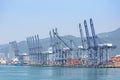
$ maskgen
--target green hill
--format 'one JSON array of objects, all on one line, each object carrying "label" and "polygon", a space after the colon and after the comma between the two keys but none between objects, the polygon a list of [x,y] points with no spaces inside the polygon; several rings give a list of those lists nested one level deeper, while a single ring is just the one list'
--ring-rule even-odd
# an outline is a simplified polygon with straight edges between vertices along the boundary
[{"label": "green hill", "polygon": [[[120,35],[119,37],[120,32],[120,28],[111,32],[104,33],[98,34],[98,36],[100,39],[100,40],[108,43],[112,43],[112,44],[117,46],[118,47],[114,50],[111,50],[110,53],[110,55],[115,55],[120,54]],[[67,36],[62,36],[62,39],[67,43],[69,43],[69,40],[73,40],[75,42],[76,46],[82,45],[81,44],[81,42],[80,37],[70,36],[72,35],[65,35]],[[24,53],[24,52],[28,53],[27,45],[26,41],[20,41],[22,42],[18,42],[18,46],[20,53]],[[50,47],[50,38],[44,38],[46,39],[41,39],[40,42],[41,42],[42,50],[47,50],[48,47]],[[0,52],[3,53],[9,53],[9,45],[7,44],[3,44],[5,45],[0,45]]]}]

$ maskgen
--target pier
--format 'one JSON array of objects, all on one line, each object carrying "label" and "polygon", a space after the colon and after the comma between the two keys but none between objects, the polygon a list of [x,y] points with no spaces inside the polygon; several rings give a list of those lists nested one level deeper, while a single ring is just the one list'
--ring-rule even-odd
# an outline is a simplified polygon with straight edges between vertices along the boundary
[{"label": "pier", "polygon": [[[114,65],[113,61],[110,62],[109,51],[109,50],[113,49],[112,50],[116,48],[112,43],[105,42],[96,35],[92,18],[90,18],[90,27],[89,27],[86,20],[84,20],[84,27],[85,31],[84,31],[83,30],[81,24],[79,24],[80,37],[81,37],[79,46],[78,47],[74,41],[75,40],[66,40],[59,35],[57,28],[53,29],[49,32],[50,40],[50,45],[48,49],[49,50],[43,50],[43,48],[40,41],[39,36],[40,35],[31,36],[26,38],[27,45],[28,47],[28,52],[30,52],[26,55],[22,55],[20,59],[20,55],[18,55],[18,53],[16,42],[9,43],[11,44],[9,45],[14,45],[14,52],[16,52],[15,55],[17,55],[16,57],[17,57],[21,60],[24,65],[41,66],[52,66],[69,67],[86,67],[103,68],[109,68],[120,67],[120,65]],[[91,33],[89,32],[89,28],[90,28],[91,29]],[[17,52],[16,51],[17,49]]]}]

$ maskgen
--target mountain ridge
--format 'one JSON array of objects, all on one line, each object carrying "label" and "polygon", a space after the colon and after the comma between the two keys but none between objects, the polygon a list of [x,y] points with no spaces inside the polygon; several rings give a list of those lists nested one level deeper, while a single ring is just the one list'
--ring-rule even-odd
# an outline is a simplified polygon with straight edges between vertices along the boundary
[{"label": "mountain ridge", "polygon": [[[120,35],[119,37],[120,32],[120,28],[119,28],[115,30],[114,31],[102,33],[98,34],[98,37],[101,37],[99,38],[109,43],[114,43],[112,44],[117,46],[117,49],[116,49],[112,51],[111,51],[113,56],[114,55],[120,54]],[[80,37],[78,37],[71,35],[64,35],[66,36],[61,36],[67,43],[69,39],[70,40],[73,40],[77,45],[77,46],[81,45],[81,42]],[[23,41],[18,42],[18,46],[20,53],[28,53],[27,43],[24,39]],[[41,45],[43,49],[41,50],[47,50],[48,47],[50,47],[50,39],[48,36],[47,38],[41,39],[40,38]],[[2,44],[4,45],[0,45],[0,53],[9,53],[9,44]]]}]

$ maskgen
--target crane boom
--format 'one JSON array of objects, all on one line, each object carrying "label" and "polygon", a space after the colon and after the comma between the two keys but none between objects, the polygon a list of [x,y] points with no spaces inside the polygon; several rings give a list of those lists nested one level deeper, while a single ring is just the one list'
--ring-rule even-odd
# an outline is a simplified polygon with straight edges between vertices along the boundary
[{"label": "crane boom", "polygon": [[96,37],[98,36],[96,36],[93,23],[92,18],[90,18],[90,23],[92,35],[93,41],[95,48],[97,46]]},{"label": "crane boom", "polygon": [[79,25],[80,35],[81,37],[82,47],[85,48],[84,40],[83,37],[83,33],[82,28],[80,23]]},{"label": "crane boom", "polygon": [[90,40],[89,31],[88,29],[86,20],[84,20],[84,24],[86,35],[88,48],[92,47],[91,46]]},{"label": "crane boom", "polygon": [[55,34],[57,38],[63,42],[65,46],[69,48],[71,50],[73,49],[69,47],[59,36],[56,32],[54,32],[54,36]]},{"label": "crane boom", "polygon": [[51,43],[52,46],[52,36],[51,31],[49,32]]}]

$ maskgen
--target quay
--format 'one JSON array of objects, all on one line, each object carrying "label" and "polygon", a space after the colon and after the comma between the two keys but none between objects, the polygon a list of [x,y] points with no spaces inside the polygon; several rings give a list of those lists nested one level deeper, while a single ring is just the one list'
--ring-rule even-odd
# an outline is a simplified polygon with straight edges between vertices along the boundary
[{"label": "quay", "polygon": [[109,50],[117,48],[112,43],[104,42],[96,35],[94,27],[92,18],[90,18],[90,24],[91,32],[92,36],[90,36],[88,25],[86,20],[84,20],[84,27],[86,36],[84,36],[83,30],[81,24],[79,24],[79,28],[81,39],[80,44],[81,42],[80,46],[77,46],[73,40],[66,40],[60,36],[56,28],[49,32],[50,38],[50,47],[45,51],[42,50],[41,41],[40,43],[39,35],[31,36],[26,38],[26,40],[28,48],[28,54],[20,55],[18,53],[19,51],[17,47],[17,43],[15,42],[16,41],[8,43],[10,44],[10,49],[13,51],[10,53],[14,53],[16,55],[11,55],[18,58],[22,64],[32,66],[50,66],[67,67],[76,67],[95,68],[119,68],[120,66],[120,57],[110,57],[109,54]]}]

